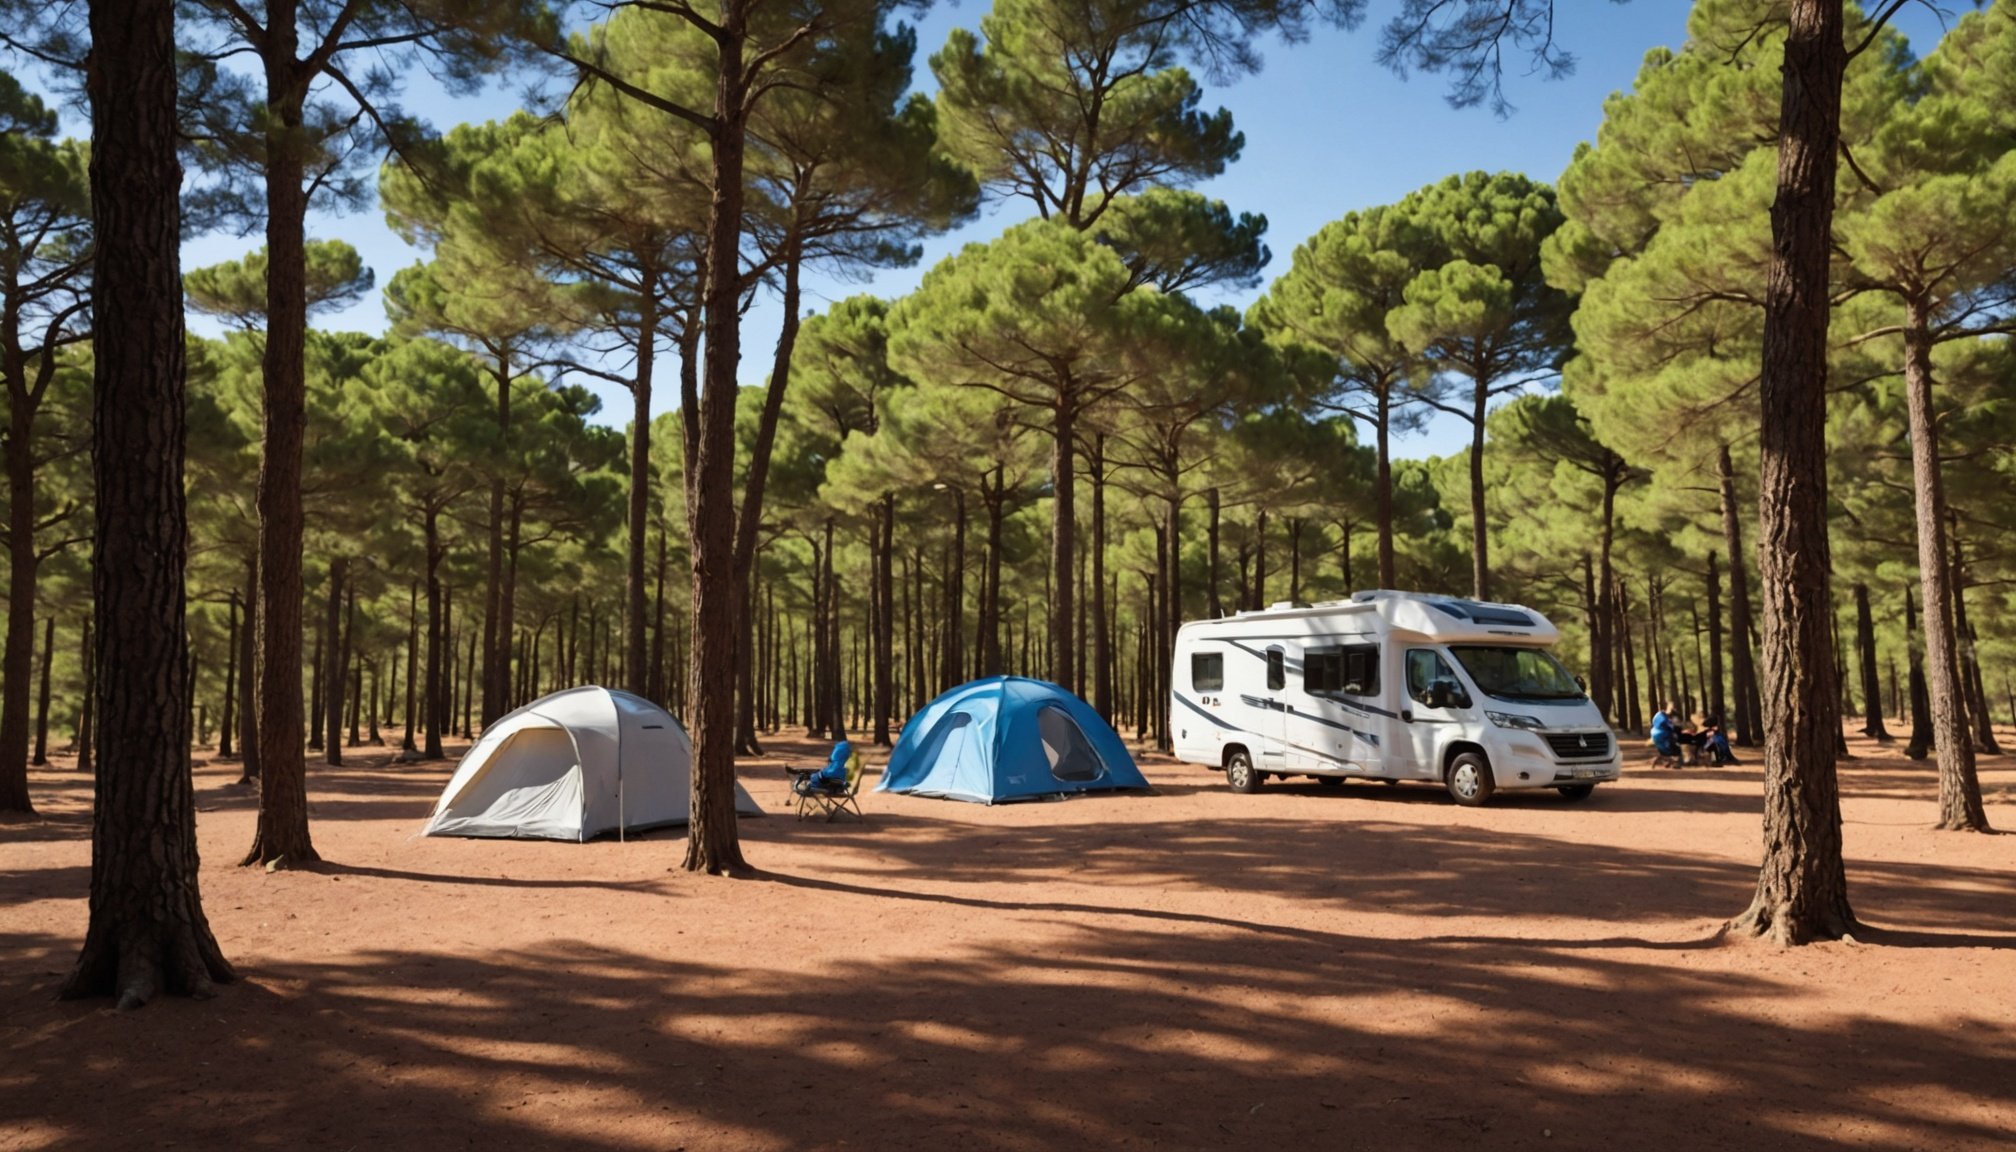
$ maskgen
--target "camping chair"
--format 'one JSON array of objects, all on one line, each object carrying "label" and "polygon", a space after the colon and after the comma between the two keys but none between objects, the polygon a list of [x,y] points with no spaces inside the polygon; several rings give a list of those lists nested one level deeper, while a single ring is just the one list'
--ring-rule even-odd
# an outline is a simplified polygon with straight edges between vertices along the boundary
[{"label": "camping chair", "polygon": [[858,817],[865,819],[865,815],[858,806],[858,794],[864,774],[865,764],[858,750],[850,756],[847,764],[845,784],[841,788],[799,787],[795,778],[810,774],[788,771],[794,776],[793,794],[796,798],[798,818],[802,820],[810,813],[823,813],[828,822],[844,811],[851,811]]}]

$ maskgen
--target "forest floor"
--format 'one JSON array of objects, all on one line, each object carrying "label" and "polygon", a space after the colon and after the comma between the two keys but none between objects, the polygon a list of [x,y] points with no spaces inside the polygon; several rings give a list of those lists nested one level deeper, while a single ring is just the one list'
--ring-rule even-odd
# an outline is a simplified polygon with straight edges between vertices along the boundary
[{"label": "forest floor", "polygon": [[[320,868],[270,873],[233,866],[252,836],[254,800],[228,764],[200,764],[197,779],[205,907],[240,980],[207,1003],[164,997],[137,1014],[53,997],[81,942],[89,871],[88,782],[58,764],[31,777],[42,820],[0,826],[0,1149],[230,1148],[885,1149],[1276,1148],[2008,1148],[2016,1135],[2016,838],[1935,833],[1932,771],[1859,739],[1842,770],[1852,900],[1870,928],[1860,940],[1786,951],[1718,938],[1720,924],[1748,904],[1760,851],[1757,766],[1653,772],[1641,762],[1580,805],[1543,792],[1468,811],[1427,787],[1271,785],[1254,797],[1229,794],[1217,773],[1144,756],[1156,793],[995,807],[866,794],[866,822],[793,820],[776,760],[744,762],[744,782],[771,816],[742,823],[754,880],[686,875],[679,831],[585,844],[417,839],[448,769],[353,754],[354,767],[309,770]],[[2016,830],[2016,758],[1983,761],[1992,821]],[[819,760],[824,746],[775,740],[790,762]]]}]

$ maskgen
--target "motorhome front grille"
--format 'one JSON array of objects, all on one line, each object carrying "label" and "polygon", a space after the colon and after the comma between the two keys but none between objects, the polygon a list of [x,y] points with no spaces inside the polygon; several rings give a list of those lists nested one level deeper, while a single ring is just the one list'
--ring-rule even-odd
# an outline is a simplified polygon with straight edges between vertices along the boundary
[{"label": "motorhome front grille", "polygon": [[1608,732],[1593,733],[1551,733],[1546,735],[1546,739],[1556,756],[1563,759],[1600,758],[1609,756],[1611,749],[1611,738]]}]

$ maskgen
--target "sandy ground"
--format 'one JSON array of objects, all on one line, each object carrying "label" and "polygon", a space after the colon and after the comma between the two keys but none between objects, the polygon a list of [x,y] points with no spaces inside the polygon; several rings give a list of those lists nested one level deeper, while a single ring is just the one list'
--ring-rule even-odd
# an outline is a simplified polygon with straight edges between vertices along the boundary
[{"label": "sandy ground", "polygon": [[[746,763],[744,782],[773,815],[743,824],[754,880],[683,874],[678,833],[589,845],[416,839],[446,773],[442,765],[310,769],[320,870],[270,873],[232,866],[251,837],[253,800],[228,764],[198,769],[204,901],[241,980],[209,1003],[165,998],[137,1014],[52,998],[81,941],[88,877],[88,785],[59,764],[32,779],[45,819],[0,830],[0,1148],[591,1149],[1567,1148],[2008,1148],[2016,1135],[2016,838],[1934,833],[1931,772],[1861,743],[1843,775],[1853,900],[1873,930],[1861,941],[1788,951],[1716,940],[1719,923],[1746,905],[1760,848],[1756,768],[1632,773],[1579,806],[1545,793],[1466,811],[1426,787],[1272,785],[1260,796],[1231,795],[1214,772],[1148,759],[1157,794],[988,807],[868,795],[866,822],[800,823],[787,814],[776,760]],[[1985,762],[1992,821],[2016,829],[2016,761]],[[772,749],[805,763],[821,749],[777,740]]]}]

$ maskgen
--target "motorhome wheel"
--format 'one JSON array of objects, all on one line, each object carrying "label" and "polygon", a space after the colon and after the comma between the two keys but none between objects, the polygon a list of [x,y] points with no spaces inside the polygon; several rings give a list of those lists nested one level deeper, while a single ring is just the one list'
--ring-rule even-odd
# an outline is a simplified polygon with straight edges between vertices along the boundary
[{"label": "motorhome wheel", "polygon": [[1249,753],[1243,750],[1234,750],[1227,757],[1225,770],[1228,786],[1236,793],[1251,794],[1260,790],[1263,777],[1253,766]]},{"label": "motorhome wheel", "polygon": [[1451,796],[1460,804],[1466,806],[1482,806],[1488,803],[1495,790],[1495,783],[1487,759],[1479,753],[1465,752],[1454,758],[1447,771],[1446,786]]}]

